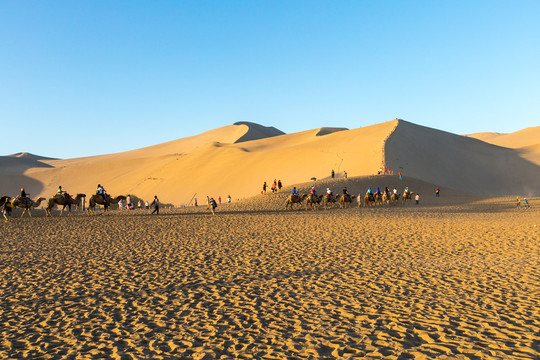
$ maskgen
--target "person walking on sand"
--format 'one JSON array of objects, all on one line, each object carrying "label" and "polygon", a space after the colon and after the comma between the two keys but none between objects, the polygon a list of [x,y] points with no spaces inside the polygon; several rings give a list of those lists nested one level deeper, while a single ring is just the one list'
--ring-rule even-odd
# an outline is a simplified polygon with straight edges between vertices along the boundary
[{"label": "person walking on sand", "polygon": [[194,198],[194,207],[198,207],[197,198]]},{"label": "person walking on sand", "polygon": [[335,175],[335,173],[333,169],[331,171],[331,178],[334,179]]},{"label": "person walking on sand", "polygon": [[146,201],[145,204],[145,208],[148,210],[150,206],[148,201]]},{"label": "person walking on sand", "polygon": [[415,199],[417,206],[419,204],[419,200],[420,198],[419,194],[416,194]]},{"label": "person walking on sand", "polygon": [[214,198],[210,198],[209,203],[209,208],[211,211],[213,216],[214,214],[215,216],[215,208],[218,206]]},{"label": "person walking on sand", "polygon": [[278,180],[278,190],[282,190],[281,189],[283,186],[281,180]]},{"label": "person walking on sand", "polygon": [[266,194],[266,189],[267,187],[266,180],[263,185],[263,193]]},{"label": "person walking on sand", "polygon": [[142,203],[140,199],[138,201],[138,206],[137,204],[138,210],[140,210],[142,209]]},{"label": "person walking on sand", "polygon": [[528,198],[524,198],[523,203],[524,201],[524,208],[525,208],[529,209],[530,207],[530,205],[527,199]]},{"label": "person walking on sand", "polygon": [[222,200],[220,195],[218,198],[218,203],[221,204]]},{"label": "person walking on sand", "polygon": [[436,197],[439,197],[440,195],[440,190],[438,187],[436,190]]},{"label": "person walking on sand", "polygon": [[5,219],[5,223],[9,221],[8,217],[11,217],[12,209],[13,211],[13,206],[9,200],[6,200],[2,208],[2,213]]},{"label": "person walking on sand", "polygon": [[160,205],[159,200],[156,194],[154,198],[154,199],[151,205],[155,206],[154,207],[154,211],[150,214],[152,214],[156,213],[156,215],[159,215],[159,209]]},{"label": "person walking on sand", "polygon": [[210,206],[209,202],[210,204],[210,199],[208,195],[206,198],[206,202],[207,208],[208,210]]},{"label": "person walking on sand", "polygon": [[516,200],[516,207],[520,207],[521,205],[521,201],[519,197],[517,197]]},{"label": "person walking on sand", "polygon": [[347,179],[347,173],[348,172],[344,171],[344,178]]},{"label": "person walking on sand", "polygon": [[227,198],[227,203],[229,203],[230,204],[232,200],[231,196],[229,194]]}]

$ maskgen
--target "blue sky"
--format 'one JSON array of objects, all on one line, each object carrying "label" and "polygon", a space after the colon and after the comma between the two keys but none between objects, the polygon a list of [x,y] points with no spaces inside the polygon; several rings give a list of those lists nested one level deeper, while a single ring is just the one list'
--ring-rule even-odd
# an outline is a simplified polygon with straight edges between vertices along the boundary
[{"label": "blue sky", "polygon": [[326,126],[355,128],[401,118],[414,123],[460,134],[486,131],[511,132],[540,124],[540,1],[492,1],[252,1],[54,1],[0,1],[0,117],[5,155],[25,151],[47,156],[67,158],[124,151],[193,135],[239,121],[250,121],[278,128],[288,133]]}]

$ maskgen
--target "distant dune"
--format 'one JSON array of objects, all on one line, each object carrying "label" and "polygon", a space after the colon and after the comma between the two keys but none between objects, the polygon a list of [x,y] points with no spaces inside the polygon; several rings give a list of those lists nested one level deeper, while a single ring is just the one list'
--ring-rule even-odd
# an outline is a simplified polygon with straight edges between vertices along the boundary
[{"label": "distant dune", "polygon": [[[524,154],[538,153],[538,147],[531,140],[518,149],[503,148],[469,137],[456,135],[398,120],[351,130],[340,128],[320,128],[287,135],[277,129],[245,122],[219,128],[197,135],[122,153],[62,160],[49,159],[30,154],[1,157],[0,192],[13,195],[24,185],[33,196],[51,196],[59,185],[72,193],[93,194],[98,183],[103,185],[111,195],[133,194],[148,200],[157,195],[164,201],[179,205],[188,203],[195,195],[201,204],[207,196],[231,196],[235,199],[247,197],[260,193],[264,180],[270,186],[273,179],[279,179],[286,185],[304,183],[312,178],[329,179],[331,170],[335,171],[337,178],[343,178],[345,170],[350,177],[372,176],[384,165],[395,171],[437,186],[483,194],[539,194],[540,167],[525,158]],[[523,133],[517,138],[525,139]]]},{"label": "distant dune", "polygon": [[237,139],[234,143],[238,143],[262,139],[282,135],[286,134],[280,130],[273,127],[266,127],[255,123],[249,122],[237,122],[232,125],[239,126],[244,126],[248,128],[244,135]]},{"label": "distant dune", "polygon": [[540,126],[527,128],[510,134],[488,133],[480,133],[468,135],[467,136],[474,138],[499,146],[514,149],[519,151],[522,157],[540,166]]},{"label": "distant dune", "polygon": [[53,158],[52,158],[35,155],[27,152],[21,152],[7,156],[11,157],[24,159],[33,160],[57,160]]}]

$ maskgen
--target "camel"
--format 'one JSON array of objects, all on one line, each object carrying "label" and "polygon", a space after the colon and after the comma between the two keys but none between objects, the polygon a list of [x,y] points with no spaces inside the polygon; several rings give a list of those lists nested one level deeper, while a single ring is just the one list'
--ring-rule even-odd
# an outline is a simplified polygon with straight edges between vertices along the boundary
[{"label": "camel", "polygon": [[306,209],[308,205],[309,205],[311,209],[316,210],[322,201],[323,195],[309,194],[306,200]]},{"label": "camel", "polygon": [[333,195],[330,195],[328,194],[324,196],[324,208],[327,209],[328,207],[333,208],[334,204],[335,204],[336,200]]},{"label": "camel", "polygon": [[377,193],[374,195],[374,199],[375,205],[382,205],[383,203],[382,199],[382,195],[381,193]]},{"label": "camel", "polygon": [[18,207],[24,209],[22,215],[21,213],[21,217],[23,217],[24,213],[28,211],[29,216],[31,217],[31,208],[35,208],[39,206],[40,206],[41,202],[47,199],[43,197],[41,197],[35,201],[30,200],[30,202],[23,203],[23,202],[20,196],[17,196],[12,202],[13,208]]},{"label": "camel", "polygon": [[0,206],[2,206],[12,198],[8,196],[2,196],[0,199]]},{"label": "camel", "polygon": [[53,197],[48,200],[48,204],[46,208],[46,212],[47,216],[52,216],[51,211],[55,205],[61,206],[62,204],[63,208],[61,210],[60,217],[67,206],[69,211],[69,215],[71,215],[71,205],[79,205],[82,198],[84,198],[87,196],[84,194],[79,194],[74,198],[70,197],[68,198],[63,196],[59,194],[55,194]]},{"label": "camel", "polygon": [[293,208],[293,204],[299,204],[301,209],[304,200],[307,196],[307,194],[303,194],[300,196],[295,196],[292,194],[287,198],[286,205],[286,210],[290,204],[291,211]]},{"label": "camel", "polygon": [[352,198],[351,196],[347,194],[343,194],[340,198],[339,202],[340,204],[340,208],[348,208],[351,206],[352,202]]},{"label": "camel", "polygon": [[384,204],[389,204],[390,202],[390,197],[388,193],[383,193],[381,203]]},{"label": "camel", "polygon": [[399,198],[400,195],[398,194],[392,194],[390,199],[392,204],[394,205],[394,206],[398,204]]},{"label": "camel", "polygon": [[402,196],[402,203],[405,204],[408,200],[412,200],[412,195],[413,197],[414,192],[408,192],[410,193],[404,192]]},{"label": "camel", "polygon": [[90,216],[90,214],[94,215],[95,214],[94,210],[96,205],[100,205],[104,206],[104,213],[108,213],[111,204],[116,204],[121,200],[126,200],[126,196],[121,195],[116,197],[117,198],[112,198],[111,196],[107,195],[106,202],[101,195],[95,194],[89,199],[88,213]]},{"label": "camel", "polygon": [[375,206],[375,198],[373,194],[366,194],[364,200],[364,207],[371,206]]}]

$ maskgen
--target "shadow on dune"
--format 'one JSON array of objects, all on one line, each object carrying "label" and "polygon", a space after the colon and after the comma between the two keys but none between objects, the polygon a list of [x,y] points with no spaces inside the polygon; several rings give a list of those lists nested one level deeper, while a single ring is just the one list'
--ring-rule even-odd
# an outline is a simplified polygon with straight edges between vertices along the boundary
[{"label": "shadow on dune", "polygon": [[533,163],[521,157],[519,151],[494,145],[475,139],[417,125],[405,121],[401,121],[387,141],[385,149],[386,166],[394,171],[432,183],[454,189],[469,191],[477,194],[496,195],[525,195],[529,196],[540,195],[540,166]]},{"label": "shadow on dune", "polygon": [[52,168],[53,166],[44,163],[36,159],[23,157],[11,156],[0,156],[0,193],[12,196],[18,195],[23,186],[28,194],[32,197],[42,192],[45,186],[40,182],[27,176],[24,174],[28,169],[35,168]]}]

